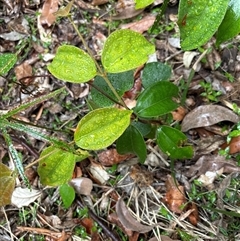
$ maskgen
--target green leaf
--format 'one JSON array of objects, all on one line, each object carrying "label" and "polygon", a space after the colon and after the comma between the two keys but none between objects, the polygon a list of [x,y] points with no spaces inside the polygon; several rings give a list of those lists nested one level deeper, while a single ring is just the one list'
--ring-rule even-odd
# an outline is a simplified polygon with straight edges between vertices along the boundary
[{"label": "green leaf", "polygon": [[143,137],[137,128],[136,128],[132,125],[130,125],[120,137],[117,141],[117,150],[119,154],[133,153],[137,155],[139,159],[140,163],[144,163],[145,159],[146,161],[147,153],[146,145],[143,138]]},{"label": "green leaf", "polygon": [[14,190],[15,184],[15,179],[9,175],[10,176],[1,176],[1,173],[0,175],[0,206],[2,206],[6,205],[11,204],[11,200],[12,194]]},{"label": "green leaf", "polygon": [[130,124],[132,125],[139,130],[139,131],[144,138],[146,136],[151,132],[152,128],[151,124],[139,122],[140,121],[134,121]]},{"label": "green leaf", "polygon": [[93,60],[87,53],[80,49],[74,46],[70,45],[63,45],[58,48],[58,49],[55,57],[52,62],[48,67],[48,69],[53,76],[64,81],[75,83],[83,83],[88,81],[93,78],[96,74],[97,72],[95,64]]},{"label": "green leaf", "polygon": [[139,9],[144,8],[148,6],[154,2],[154,0],[137,0],[133,1],[135,2],[135,9]]},{"label": "green leaf", "polygon": [[2,163],[0,163],[0,177],[11,176],[11,175],[13,172],[11,169]]},{"label": "green leaf", "polygon": [[162,126],[158,128],[157,133],[157,143],[160,149],[165,153],[172,159],[190,159],[193,155],[193,148],[190,146],[183,146],[187,139],[185,135],[180,131],[174,128],[167,126]]},{"label": "green leaf", "polygon": [[172,100],[173,97],[177,97],[178,95],[178,90],[177,86],[176,86],[170,82],[165,81],[161,81],[148,87],[139,97],[135,108],[135,113],[139,116],[143,118],[155,117],[163,115],[168,113],[174,110],[178,107],[178,104]]},{"label": "green leaf", "polygon": [[[132,71],[133,70],[125,72],[112,74],[110,72],[107,76],[109,80],[115,89],[119,96],[121,96],[128,90],[132,88],[134,80],[134,75],[133,77],[134,72]],[[94,88],[92,88],[91,93],[92,100],[96,103],[101,107],[104,107],[111,106],[115,103],[104,95]],[[110,89],[103,77],[99,76],[97,76],[94,81],[94,85],[100,89],[102,91],[112,98],[117,101],[116,97]]]},{"label": "green leaf", "polygon": [[66,184],[61,185],[59,189],[59,193],[62,199],[64,207],[67,208],[69,208],[74,200],[75,198],[75,192],[73,187],[65,183]]},{"label": "green leaf", "polygon": [[146,88],[153,84],[163,80],[167,80],[170,78],[171,74],[171,67],[167,65],[160,62],[150,62],[152,63],[147,63],[143,70],[142,77],[142,83],[145,88]]},{"label": "green leaf", "polygon": [[75,159],[76,161],[77,156],[70,152],[68,152],[62,149],[54,147],[55,146],[50,146],[42,151],[38,168],[38,173],[40,177],[40,180],[43,185],[56,186],[64,184],[70,180],[71,179],[75,164]]},{"label": "green leaf", "polygon": [[217,39],[216,44],[219,45],[223,42],[234,37],[235,36],[240,33],[240,1],[238,0],[230,0],[226,14],[221,24],[218,29],[217,35]]},{"label": "green leaf", "polygon": [[17,61],[17,56],[15,54],[9,53],[3,53],[5,54],[0,54],[0,76],[5,74],[14,66]]},{"label": "green leaf", "polygon": [[101,149],[107,147],[113,143],[123,133],[130,123],[130,119],[132,111],[128,110],[122,110],[115,108],[103,108],[97,109],[89,113],[81,119],[78,125],[74,134],[74,139],[77,145],[82,149],[95,150]]},{"label": "green leaf", "polygon": [[102,54],[101,60],[106,72],[113,73],[117,73],[122,72],[136,68],[143,64],[147,61],[150,54],[154,53],[155,49],[154,45],[150,43],[140,34],[131,30],[124,29],[122,30],[118,30],[112,33],[106,40]]},{"label": "green leaf", "polygon": [[206,43],[213,35],[217,30],[222,21],[227,10],[228,4],[229,1],[225,0],[180,0],[178,19],[178,25],[180,29],[181,45],[182,49],[186,51],[187,50],[191,50],[199,47]]}]

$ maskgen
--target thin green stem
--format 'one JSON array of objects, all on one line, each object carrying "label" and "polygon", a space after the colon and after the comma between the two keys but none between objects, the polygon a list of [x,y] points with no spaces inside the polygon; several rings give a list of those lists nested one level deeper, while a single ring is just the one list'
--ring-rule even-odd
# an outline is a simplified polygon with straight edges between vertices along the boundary
[{"label": "thin green stem", "polygon": [[184,91],[182,95],[181,102],[182,107],[185,103],[187,97],[187,93],[192,79],[194,76],[195,72],[193,68],[192,68],[188,77],[187,83],[186,83]]},{"label": "thin green stem", "polygon": [[90,55],[94,62],[98,70],[98,74],[105,80],[108,86],[111,90],[117,99],[121,104],[123,106],[127,109],[129,109],[128,108],[125,103],[122,99],[118,94],[113,86],[107,77],[107,75],[103,70],[95,59],[93,55],[91,50],[90,50],[81,34],[77,27],[73,21],[71,17],[72,16],[68,16],[69,19],[74,28],[83,44],[89,55]]}]

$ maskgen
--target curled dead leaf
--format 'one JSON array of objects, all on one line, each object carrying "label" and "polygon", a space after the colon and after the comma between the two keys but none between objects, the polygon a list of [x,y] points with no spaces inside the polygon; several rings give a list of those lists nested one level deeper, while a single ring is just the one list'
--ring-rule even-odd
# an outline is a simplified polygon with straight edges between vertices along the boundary
[{"label": "curled dead leaf", "polygon": [[224,121],[229,121],[235,123],[239,122],[240,119],[239,116],[229,109],[225,107],[217,105],[203,105],[205,106],[200,106],[196,108],[187,114],[183,120],[182,125],[182,132],[186,132],[191,129],[196,128],[208,126]]},{"label": "curled dead leaf", "polygon": [[122,199],[123,198],[120,198],[117,203],[116,206],[116,212],[120,221],[123,226],[133,231],[135,231],[141,233],[146,233],[150,231],[154,227],[150,226],[144,225],[139,222],[133,218],[133,217]]},{"label": "curled dead leaf", "polygon": [[228,145],[226,142],[220,147],[223,149],[227,148],[228,146],[229,148],[229,154],[234,154],[240,152],[240,136],[236,136],[238,137],[233,137],[229,143]]},{"label": "curled dead leaf", "polygon": [[30,78],[28,78],[23,79],[24,78],[25,77],[32,76],[32,68],[30,64],[29,66],[29,64],[25,62],[15,67],[14,70],[16,77],[19,82],[19,80],[24,79],[20,82],[25,85],[28,85],[28,81],[29,82],[33,80]]},{"label": "curled dead leaf", "polygon": [[83,177],[78,177],[80,178],[73,178],[69,183],[75,190],[78,195],[90,195],[93,187],[93,184],[91,179]]},{"label": "curled dead leaf", "polygon": [[115,164],[117,164],[129,158],[132,155],[126,154],[128,155],[120,155],[117,151],[116,149],[110,149],[108,150],[102,151],[102,152],[98,154],[98,156],[100,163],[104,166],[111,166]]},{"label": "curled dead leaf", "polygon": [[89,168],[89,171],[91,176],[97,183],[101,184],[105,184],[106,182],[110,177],[109,175],[101,164],[99,164],[93,161],[92,160]]},{"label": "curled dead leaf", "polygon": [[179,121],[183,121],[182,120],[186,114],[186,109],[184,107],[180,106],[181,107],[178,107],[175,111],[171,112],[173,117],[173,120]]},{"label": "curled dead leaf", "polygon": [[227,159],[223,156],[217,155],[218,154],[214,155],[205,155],[199,158],[195,164],[191,166],[189,170],[186,172],[186,176],[191,177],[196,176],[194,175],[199,176],[206,173],[207,171],[214,172],[215,172],[223,168],[223,173],[229,173],[236,172],[240,172],[240,167],[237,166],[236,162],[230,159],[231,160],[225,160]]},{"label": "curled dead leaf", "polygon": [[42,12],[40,18],[41,24],[48,24],[46,25],[50,26],[55,22],[56,18],[53,13],[57,11],[58,9],[58,0],[46,0],[43,5]]}]

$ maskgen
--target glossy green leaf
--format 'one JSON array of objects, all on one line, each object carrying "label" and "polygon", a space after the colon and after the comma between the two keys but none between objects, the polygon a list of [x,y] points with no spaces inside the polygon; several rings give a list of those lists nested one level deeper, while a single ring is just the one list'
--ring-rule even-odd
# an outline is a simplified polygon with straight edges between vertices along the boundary
[{"label": "glossy green leaf", "polygon": [[0,176],[0,207],[6,205],[11,204],[11,200],[12,194],[14,190],[15,184],[15,179],[13,177],[9,176],[1,176],[1,173]]},{"label": "glossy green leaf", "polygon": [[135,9],[139,9],[144,8],[148,6],[154,2],[154,0],[137,0],[133,1],[135,2]]},{"label": "glossy green leaf", "polygon": [[122,110],[115,108],[103,108],[97,109],[89,113],[81,119],[75,131],[74,135],[74,139],[77,145],[82,149],[95,150],[101,149],[107,147],[113,143],[123,133],[130,123],[130,119],[132,111],[128,110]]},{"label": "glossy green leaf", "polygon": [[180,0],[178,19],[178,25],[180,30],[181,46],[183,50],[191,50],[199,47],[206,43],[213,35],[217,30],[222,21],[227,10],[228,4],[229,1],[225,0]]},{"label": "glossy green leaf", "polygon": [[184,146],[185,142],[186,142],[187,138],[182,132],[174,128],[167,126],[162,126],[158,128],[157,133],[157,143],[160,149],[165,153],[172,159],[190,159],[193,155],[193,150],[192,146]]},{"label": "glossy green leaf", "polygon": [[0,76],[5,74],[14,66],[17,61],[17,56],[15,54],[9,53],[3,53],[5,54],[0,54]]},{"label": "glossy green leaf", "polygon": [[59,193],[62,199],[64,207],[67,208],[69,208],[74,200],[75,198],[75,192],[73,187],[68,184],[64,184],[62,185],[61,185],[59,189]]},{"label": "glossy green leaf", "polygon": [[240,1],[238,0],[230,0],[226,14],[221,24],[218,29],[217,35],[217,39],[216,44],[218,45],[225,41],[230,39],[234,37],[238,34],[240,33]]},{"label": "glossy green leaf", "polygon": [[69,82],[78,83],[83,83],[88,81],[93,78],[96,74],[97,72],[95,64],[92,58],[87,53],[80,49],[74,46],[70,45],[63,45],[58,48],[58,49],[55,57],[50,65],[48,65],[48,69],[52,75],[61,80]]},{"label": "glossy green leaf", "polygon": [[151,124],[145,123],[143,123],[139,121],[134,121],[130,124],[132,125],[139,130],[139,131],[143,137],[144,137],[150,133],[152,129],[152,128]]},{"label": "glossy green leaf", "polygon": [[[110,74],[107,75],[109,80],[115,89],[119,96],[121,96],[128,90],[132,88],[134,80],[134,75],[133,77],[134,72],[132,70],[120,73]],[[100,92],[96,89],[92,87],[91,94],[91,99],[101,107],[104,107],[111,106],[115,103]],[[103,92],[109,96],[113,99],[117,101],[116,97],[110,89],[105,80],[101,76],[97,76],[94,80],[94,85]]]},{"label": "glossy green leaf", "polygon": [[146,88],[153,84],[163,80],[169,80],[169,79],[171,75],[171,67],[167,65],[160,62],[150,62],[152,63],[147,63],[143,70],[142,77],[142,83],[145,88]]},{"label": "glossy green leaf", "polygon": [[140,34],[131,30],[124,29],[118,30],[112,33],[106,40],[102,54],[101,60],[106,72],[113,73],[117,73],[122,72],[136,68],[143,64],[147,61],[150,54],[154,53],[155,49],[154,45],[150,43]]},{"label": "glossy green leaf", "polygon": [[163,115],[168,113],[174,110],[178,107],[178,105],[174,100],[173,102],[173,97],[177,97],[178,95],[178,90],[177,86],[176,86],[170,82],[165,81],[161,81],[148,87],[139,97],[135,108],[135,113],[139,116],[143,118],[155,117]]},{"label": "glossy green leaf", "polygon": [[71,179],[75,164],[75,159],[76,161],[77,156],[70,152],[57,148],[53,146],[50,146],[42,151],[38,168],[38,173],[40,177],[40,180],[43,185],[56,186],[61,185],[66,183]]},{"label": "glossy green leaf", "polygon": [[143,137],[137,128],[136,128],[132,125],[130,125],[120,137],[117,141],[117,150],[119,154],[133,153],[137,155],[139,159],[139,160],[142,164],[146,160],[147,154],[146,144],[145,143]]}]

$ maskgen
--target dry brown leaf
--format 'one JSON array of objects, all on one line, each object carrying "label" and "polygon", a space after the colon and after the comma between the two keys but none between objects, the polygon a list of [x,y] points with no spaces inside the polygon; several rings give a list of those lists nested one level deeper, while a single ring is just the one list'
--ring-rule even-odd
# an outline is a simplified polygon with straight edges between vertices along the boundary
[{"label": "dry brown leaf", "polygon": [[89,171],[92,179],[95,179],[93,180],[100,184],[105,184],[106,182],[110,177],[109,175],[102,165],[93,161],[92,160],[89,168]]},{"label": "dry brown leaf", "polygon": [[145,225],[144,225],[139,222],[134,218],[133,217],[122,199],[123,198],[120,198],[117,203],[116,206],[116,212],[120,221],[123,226],[134,231],[141,233],[145,233],[150,231],[153,227]]},{"label": "dry brown leaf", "polygon": [[100,163],[104,166],[111,166],[115,164],[117,164],[127,159],[132,155],[126,154],[128,155],[120,155],[117,151],[116,149],[110,149],[108,150],[102,151],[102,152],[98,154],[98,156]]},{"label": "dry brown leaf", "polygon": [[89,218],[84,218],[80,220],[80,224],[85,228],[87,233],[90,234],[92,233],[92,230],[94,226],[94,222],[93,219]]},{"label": "dry brown leaf", "polygon": [[130,23],[121,25],[121,29],[128,29],[141,33],[141,34],[146,31],[153,25],[156,18],[157,17],[152,15],[148,15],[146,16],[140,20],[135,22]]},{"label": "dry brown leaf", "polygon": [[45,1],[43,5],[42,12],[40,18],[41,24],[48,24],[46,25],[50,26],[55,22],[56,18],[53,13],[57,11],[58,9],[58,0],[45,0]]},{"label": "dry brown leaf", "polygon": [[119,217],[115,214],[117,213],[112,213],[110,214],[109,214],[107,218],[109,222],[110,222],[119,226],[122,230],[128,237],[132,237],[134,232],[130,229],[122,225],[122,224],[119,219]]},{"label": "dry brown leaf", "polygon": [[229,147],[229,154],[234,154],[240,152],[240,136],[236,136],[238,137],[233,137],[229,143],[229,144],[225,143],[220,147],[223,149],[224,149],[228,147]]},{"label": "dry brown leaf", "polygon": [[183,121],[182,120],[186,114],[186,109],[184,107],[180,106],[175,110],[176,111],[171,112],[173,117],[173,120],[179,121]]},{"label": "dry brown leaf", "polygon": [[200,157],[196,163],[190,167],[190,168],[186,173],[186,174],[188,177],[199,176],[206,173],[208,171],[212,172],[220,170],[222,167],[224,173],[240,172],[240,167],[237,166],[236,162],[230,159],[231,160],[225,160],[227,159],[223,156],[217,155],[205,155],[201,157]]},{"label": "dry brown leaf", "polygon": [[198,222],[199,218],[198,209],[196,204],[192,202],[190,202],[187,207],[187,210],[192,210],[192,212],[188,217],[189,220],[192,225],[196,226]]},{"label": "dry brown leaf", "polygon": [[83,177],[79,177],[77,178],[73,178],[69,183],[75,190],[78,195],[90,195],[93,187],[93,184],[91,179]]},{"label": "dry brown leaf", "polygon": [[134,85],[130,90],[125,92],[124,94],[124,98],[127,98],[132,100],[137,98],[136,97],[140,94],[142,87],[142,83],[141,78],[137,78],[134,83]]},{"label": "dry brown leaf", "polygon": [[183,211],[184,206],[186,202],[186,199],[183,186],[178,185],[177,181],[173,179],[174,178],[170,175],[167,176],[166,185],[166,189],[167,191],[164,200],[170,210],[175,213],[181,214]]},{"label": "dry brown leaf", "polygon": [[220,122],[225,121],[229,121],[235,123],[236,123],[240,120],[239,116],[229,109],[225,107],[217,105],[203,105],[205,106],[200,106],[196,108],[187,114],[183,120],[182,125],[182,132],[186,132],[191,129],[213,125]]},{"label": "dry brown leaf", "polygon": [[[14,70],[16,77],[18,81],[25,77],[30,76],[32,76],[32,68],[30,64],[29,66],[29,64],[25,62],[15,67]],[[30,82],[28,81],[32,81],[32,79],[31,78],[27,78],[20,82],[24,84]]]},{"label": "dry brown leaf", "polygon": [[114,20],[119,20],[132,18],[138,15],[142,12],[144,11],[144,9],[140,9],[136,10],[135,8],[135,4],[134,0],[119,0],[117,4],[116,5],[116,11],[118,14],[114,16],[109,17]]}]

